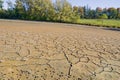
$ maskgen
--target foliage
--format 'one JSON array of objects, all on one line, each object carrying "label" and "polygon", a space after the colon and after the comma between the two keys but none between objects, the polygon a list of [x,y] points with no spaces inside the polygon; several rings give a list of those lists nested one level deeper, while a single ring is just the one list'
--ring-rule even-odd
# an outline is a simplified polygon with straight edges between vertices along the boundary
[{"label": "foliage", "polygon": [[115,20],[109,19],[111,20],[105,19],[80,19],[78,23],[77,21],[77,24],[81,24],[95,26],[100,26],[105,27],[103,26],[107,27],[111,27],[120,28],[120,20]]},{"label": "foliage", "polygon": [[109,19],[116,19],[117,17],[117,9],[113,8],[108,8],[108,15]]},{"label": "foliage", "polygon": [[0,9],[2,9],[3,5],[2,7],[3,3],[3,0],[0,0]]},{"label": "foliage", "polygon": [[55,0],[54,4],[52,1],[53,0],[16,0],[15,4],[14,4],[10,1],[6,2],[8,3],[8,9],[6,10],[2,9],[2,6],[3,2],[4,1],[0,0],[0,18],[11,19],[18,19],[29,20],[46,21],[50,21],[65,22],[76,23],[80,21],[80,19],[120,19],[120,8],[107,8],[109,9],[105,8],[103,9],[99,7],[95,8],[97,9],[92,9],[88,6],[81,7],[77,6],[73,6],[67,1],[69,0]]},{"label": "foliage", "polygon": [[99,19],[108,19],[108,18],[107,14],[103,14],[99,16]]},{"label": "foliage", "polygon": [[120,19],[120,13],[118,13],[117,18]]}]

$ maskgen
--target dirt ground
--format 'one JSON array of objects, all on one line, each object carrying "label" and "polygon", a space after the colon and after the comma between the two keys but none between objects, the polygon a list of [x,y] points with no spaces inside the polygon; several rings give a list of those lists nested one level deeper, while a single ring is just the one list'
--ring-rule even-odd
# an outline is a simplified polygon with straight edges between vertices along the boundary
[{"label": "dirt ground", "polygon": [[80,25],[69,24],[51,23],[43,22],[21,21],[0,20],[0,80],[120,80],[120,31],[110,30],[103,28],[92,27]]}]

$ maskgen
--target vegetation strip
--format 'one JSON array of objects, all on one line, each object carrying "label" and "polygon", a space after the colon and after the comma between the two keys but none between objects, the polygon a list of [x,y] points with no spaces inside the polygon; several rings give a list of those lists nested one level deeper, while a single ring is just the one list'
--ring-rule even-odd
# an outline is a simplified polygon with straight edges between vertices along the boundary
[{"label": "vegetation strip", "polygon": [[81,7],[79,6],[73,6],[66,0],[57,0],[54,2],[53,2],[50,0],[15,0],[15,3],[9,0],[7,3],[8,3],[8,9],[6,10],[4,9],[2,5],[3,5],[3,0],[0,0],[0,19],[17,19],[24,20],[41,21],[59,22],[72,23],[81,24],[97,26],[109,27],[118,28],[120,27],[120,20],[119,22],[120,16],[120,8],[112,8],[114,7],[107,8],[103,8],[97,7],[96,9],[92,9],[88,6]]}]

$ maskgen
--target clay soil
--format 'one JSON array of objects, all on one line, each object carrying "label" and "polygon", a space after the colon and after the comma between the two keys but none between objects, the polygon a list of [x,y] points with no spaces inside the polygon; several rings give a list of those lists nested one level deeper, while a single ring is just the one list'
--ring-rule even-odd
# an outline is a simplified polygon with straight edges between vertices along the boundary
[{"label": "clay soil", "polygon": [[120,80],[120,31],[110,30],[103,28],[92,27],[80,25],[68,24],[56,23],[40,22],[12,20],[0,20],[0,80]]}]

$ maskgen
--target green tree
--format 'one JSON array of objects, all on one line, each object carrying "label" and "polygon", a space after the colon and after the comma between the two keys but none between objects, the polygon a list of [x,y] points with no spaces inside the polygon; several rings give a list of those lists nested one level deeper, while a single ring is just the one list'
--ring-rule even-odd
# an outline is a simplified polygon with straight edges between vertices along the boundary
[{"label": "green tree", "polygon": [[82,7],[75,6],[74,5],[73,10],[77,15],[78,16],[80,17],[78,18],[84,18],[84,8]]},{"label": "green tree", "polygon": [[98,7],[97,6],[95,14],[95,18],[100,18],[100,16],[101,16],[103,11],[102,8]]},{"label": "green tree", "polygon": [[54,21],[65,22],[69,22],[76,23],[80,18],[91,19],[120,19],[120,8],[107,8],[109,9],[105,8],[103,9],[99,7],[98,7],[95,9],[91,9],[90,7],[86,6],[82,7],[76,6],[72,7],[72,5],[67,1],[69,0],[55,0],[54,4],[52,0],[15,0],[15,4],[13,4],[10,0],[6,3],[8,3],[8,8],[7,10],[3,9],[3,0],[0,0],[0,18],[19,19],[35,20],[48,21]]},{"label": "green tree", "polygon": [[118,19],[120,19],[120,12],[117,16]]},{"label": "green tree", "polygon": [[89,10],[88,14],[88,18],[91,19],[95,19],[95,10]]},{"label": "green tree", "polygon": [[16,16],[14,8],[14,3],[13,5],[12,1],[8,0],[7,2],[8,6],[8,9],[4,12],[7,12],[3,14],[6,15],[7,18],[11,19],[15,19],[16,18],[15,14]]},{"label": "green tree", "polygon": [[3,17],[4,12],[2,8],[3,6],[3,0],[0,0],[0,18],[4,18]]},{"label": "green tree", "polygon": [[0,9],[2,9],[3,5],[3,0],[0,0]]},{"label": "green tree", "polygon": [[78,14],[80,14],[80,17],[83,18],[84,18],[84,7],[79,7],[78,10]]},{"label": "green tree", "polygon": [[113,8],[108,8],[108,18],[111,19],[116,19],[117,17],[117,9],[116,9],[112,7]]},{"label": "green tree", "polygon": [[[35,20],[51,20],[52,19],[51,15],[53,14],[54,10],[51,0],[23,0],[19,2],[22,2],[22,6],[20,4],[20,8],[22,8],[20,11],[24,12],[22,11],[24,11],[26,15],[26,19]],[[23,6],[23,8],[22,7]]]},{"label": "green tree", "polygon": [[108,18],[107,14],[103,14],[99,16],[99,19],[108,19]]},{"label": "green tree", "polygon": [[117,8],[117,19],[120,19],[120,8]]},{"label": "green tree", "polygon": [[56,0],[56,2],[54,4],[55,11],[56,17],[55,15],[55,20],[62,22],[70,22],[77,19],[78,18],[80,18],[77,12],[76,14],[76,11],[74,11],[71,4],[66,0]]},{"label": "green tree", "polygon": [[15,14],[16,18],[21,19],[25,19],[26,18],[25,13],[26,11],[24,3],[25,0],[16,0],[15,9],[13,11],[15,10]]},{"label": "green tree", "polygon": [[91,8],[87,5],[88,6],[84,6],[83,10],[84,8],[84,18],[89,19],[93,17],[94,17],[94,13],[93,15],[94,11],[95,10],[91,10]]}]

